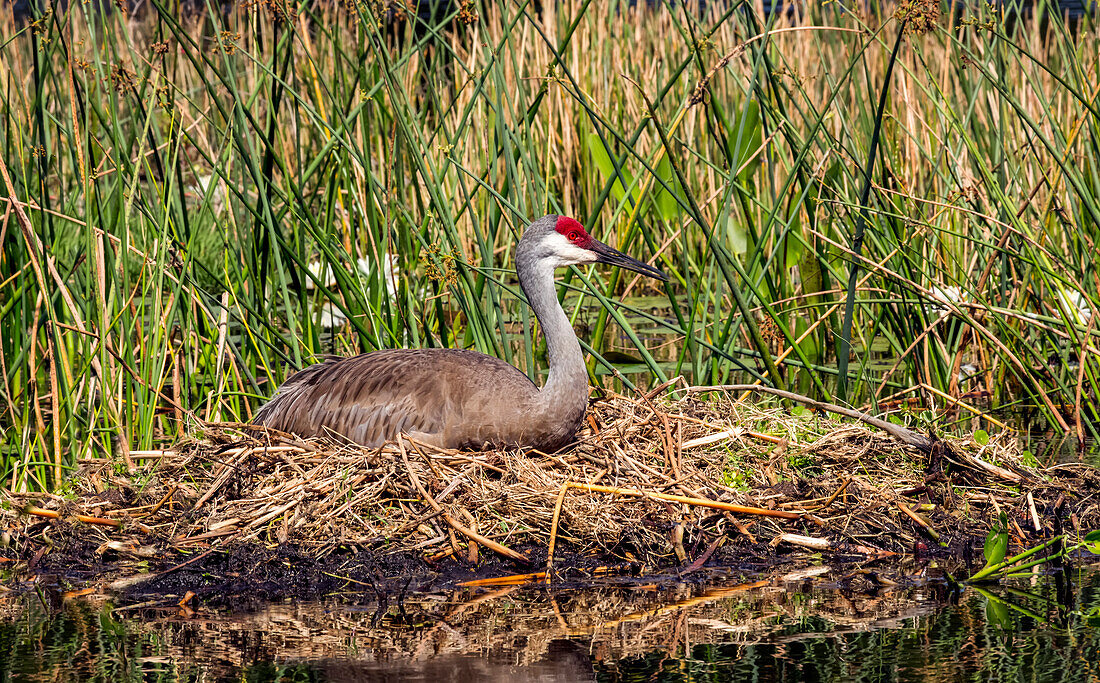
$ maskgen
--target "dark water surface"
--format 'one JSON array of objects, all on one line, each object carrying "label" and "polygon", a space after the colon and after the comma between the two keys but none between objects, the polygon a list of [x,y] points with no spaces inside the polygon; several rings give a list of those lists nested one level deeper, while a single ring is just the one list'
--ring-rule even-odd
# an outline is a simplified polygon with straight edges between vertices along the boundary
[{"label": "dark water surface", "polygon": [[1074,570],[1067,580],[1044,575],[982,590],[950,591],[944,584],[915,576],[911,586],[876,586],[874,574],[837,575],[823,568],[749,583],[713,580],[706,585],[614,586],[573,591],[518,587],[414,596],[398,604],[351,606],[342,602],[277,604],[250,610],[113,609],[107,598],[85,597],[51,601],[48,595],[0,598],[0,681],[423,681],[427,683],[501,681],[1100,681],[1100,570]]}]

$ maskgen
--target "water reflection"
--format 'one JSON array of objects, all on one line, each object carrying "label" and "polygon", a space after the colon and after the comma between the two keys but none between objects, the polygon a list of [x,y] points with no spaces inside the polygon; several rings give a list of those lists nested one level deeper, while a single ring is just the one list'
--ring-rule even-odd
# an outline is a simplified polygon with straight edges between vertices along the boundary
[{"label": "water reflection", "polygon": [[1042,680],[1091,681],[1100,677],[1100,571],[1076,571],[1068,585],[1047,577],[994,588],[953,593],[938,583],[889,588],[834,575],[822,567],[818,572],[748,583],[661,587],[648,585],[556,592],[514,587],[492,592],[417,596],[398,605],[278,604],[250,613],[114,610],[105,598],[68,600],[58,609],[47,608],[49,601],[21,598],[0,602],[5,614],[0,626],[0,681],[425,681],[429,683],[480,681],[887,681]]}]

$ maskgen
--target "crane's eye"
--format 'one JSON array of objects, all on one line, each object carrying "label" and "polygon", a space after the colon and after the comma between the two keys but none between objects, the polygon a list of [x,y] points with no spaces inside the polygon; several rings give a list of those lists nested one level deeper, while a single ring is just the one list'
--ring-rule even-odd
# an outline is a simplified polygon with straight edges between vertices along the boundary
[{"label": "crane's eye", "polygon": [[569,232],[568,239],[574,243],[580,239],[580,233],[576,231]]}]

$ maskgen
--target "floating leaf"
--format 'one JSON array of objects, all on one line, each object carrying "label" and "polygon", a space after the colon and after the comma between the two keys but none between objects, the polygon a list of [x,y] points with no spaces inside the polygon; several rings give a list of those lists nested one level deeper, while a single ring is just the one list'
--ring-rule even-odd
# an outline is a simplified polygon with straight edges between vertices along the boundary
[{"label": "floating leaf", "polygon": [[989,434],[984,430],[978,429],[980,430],[975,431],[973,435],[974,440],[978,445],[983,446],[988,445],[989,441]]}]

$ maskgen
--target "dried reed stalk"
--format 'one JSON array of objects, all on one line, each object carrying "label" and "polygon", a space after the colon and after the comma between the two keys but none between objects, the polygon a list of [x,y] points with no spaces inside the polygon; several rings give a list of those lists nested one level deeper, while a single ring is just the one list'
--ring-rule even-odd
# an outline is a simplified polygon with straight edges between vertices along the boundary
[{"label": "dried reed stalk", "polygon": [[[951,470],[940,483],[924,474],[929,461],[921,451],[866,427],[823,417],[793,417],[777,408],[692,395],[671,403],[614,396],[593,405],[590,427],[569,453],[546,456],[514,450],[458,453],[399,443],[383,449],[289,439],[250,430],[226,444],[227,428],[219,429],[218,444],[201,440],[180,443],[175,452],[159,452],[130,475],[103,460],[84,462],[70,498],[3,492],[12,505],[0,517],[12,517],[25,508],[37,518],[80,520],[106,528],[114,541],[149,546],[166,558],[249,543],[296,546],[319,558],[353,547],[381,553],[405,552],[434,561],[450,556],[467,563],[474,557],[458,540],[526,565],[530,556],[517,548],[547,548],[546,570],[514,581],[551,581],[564,552],[620,559],[626,551],[651,567],[680,563],[686,573],[737,549],[814,538],[818,550],[874,554],[909,551],[927,530],[914,517],[939,528],[944,541],[983,536],[999,509],[1035,510],[1026,517],[1028,528],[1061,497],[1083,527],[1100,526],[1100,507],[1088,497],[1090,470],[1059,465],[1039,473],[1023,464],[1016,442],[996,438],[984,447],[960,441],[951,442]],[[24,522],[28,543],[44,532],[43,523]],[[970,505],[965,521],[950,513],[950,505]],[[998,463],[989,469],[975,463],[973,453]],[[888,503],[904,493],[912,503]],[[567,495],[572,488],[598,495]],[[771,440],[755,439],[745,426]]]}]

